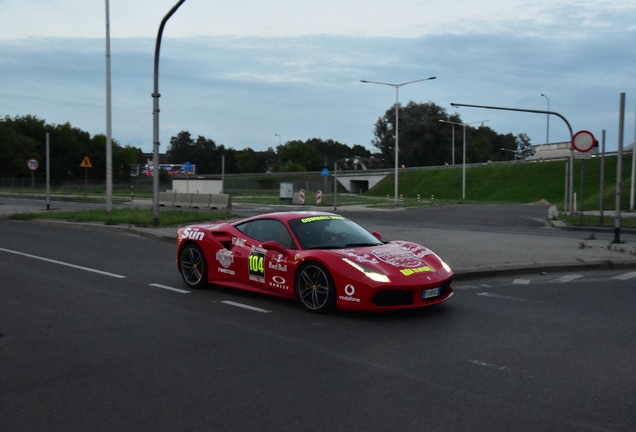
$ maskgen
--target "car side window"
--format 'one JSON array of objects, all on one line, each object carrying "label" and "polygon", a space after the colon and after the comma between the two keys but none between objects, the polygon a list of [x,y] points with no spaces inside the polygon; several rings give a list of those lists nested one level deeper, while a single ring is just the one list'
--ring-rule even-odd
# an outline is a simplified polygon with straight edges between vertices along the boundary
[{"label": "car side window", "polygon": [[250,223],[237,226],[237,228],[248,236],[253,238],[261,242],[272,241],[276,241],[282,246],[289,249],[296,249],[295,243],[284,224],[279,221],[272,219],[253,220]]}]

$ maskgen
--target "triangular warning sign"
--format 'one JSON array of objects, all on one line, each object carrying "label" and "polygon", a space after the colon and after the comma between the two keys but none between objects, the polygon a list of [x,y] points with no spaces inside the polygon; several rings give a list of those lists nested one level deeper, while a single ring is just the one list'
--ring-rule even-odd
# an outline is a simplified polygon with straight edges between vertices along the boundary
[{"label": "triangular warning sign", "polygon": [[92,165],[88,157],[85,157],[82,162],[81,161],[80,167],[87,168],[92,168]]}]

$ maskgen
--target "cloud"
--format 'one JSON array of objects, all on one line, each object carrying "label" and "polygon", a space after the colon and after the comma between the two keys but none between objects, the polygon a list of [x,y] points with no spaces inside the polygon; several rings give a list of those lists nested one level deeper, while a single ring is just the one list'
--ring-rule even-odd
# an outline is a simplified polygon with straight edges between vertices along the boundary
[{"label": "cloud", "polygon": [[[551,109],[566,116],[575,130],[588,129],[599,137],[602,129],[608,130],[608,148],[616,148],[619,93],[628,91],[628,109],[633,109],[636,54],[633,8],[623,10],[608,4],[606,10],[589,4],[572,15],[572,20],[585,23],[582,29],[567,30],[572,24],[556,18],[544,20],[542,26],[531,28],[547,3],[536,3],[524,28],[491,29],[469,33],[450,31],[413,37],[368,37],[333,35],[312,35],[288,37],[256,37],[201,36],[186,38],[163,37],[160,66],[160,138],[164,152],[171,137],[183,129],[237,149],[249,147],[259,150],[277,146],[279,133],[284,141],[317,137],[370,147],[374,123],[396,101],[394,88],[360,83],[361,79],[399,83],[436,75],[438,80],[413,84],[400,88],[400,103],[433,101],[453,113],[450,102],[535,109],[546,109],[545,93],[550,99]],[[93,134],[105,132],[105,47],[103,38],[31,38],[0,41],[0,115],[35,115],[54,123],[68,122]],[[113,114],[113,135],[119,142],[150,149],[152,140],[152,79],[155,36],[111,39]],[[527,133],[534,144],[545,141],[546,123],[543,115],[461,108],[457,110],[466,122],[489,120],[487,125],[501,133]],[[550,124],[550,141],[567,140],[567,128],[555,118]],[[626,136],[631,137],[633,115],[628,115]],[[599,23],[593,29],[588,21]],[[612,18],[615,25],[605,25]]]}]

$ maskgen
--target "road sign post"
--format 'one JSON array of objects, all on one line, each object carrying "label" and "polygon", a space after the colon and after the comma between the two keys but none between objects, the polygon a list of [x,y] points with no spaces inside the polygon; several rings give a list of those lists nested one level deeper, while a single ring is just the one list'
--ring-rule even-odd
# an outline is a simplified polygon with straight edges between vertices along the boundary
[{"label": "road sign post", "polygon": [[87,194],[87,170],[88,168],[92,168],[92,165],[87,155],[82,161],[80,165],[80,167],[86,168],[85,169],[85,194]]},{"label": "road sign post", "polygon": [[32,184],[32,189],[34,189],[35,188],[34,175],[35,170],[37,170],[39,166],[39,163],[37,159],[32,158],[27,161],[27,167],[31,170]]},{"label": "road sign post", "polygon": [[590,157],[589,151],[594,148],[597,143],[597,141],[592,133],[586,130],[582,130],[572,135],[572,147],[577,151],[576,158],[581,160],[581,174],[580,197],[580,219],[582,222],[584,207],[583,197],[584,177],[584,159],[589,159]]},{"label": "road sign post", "polygon": [[194,168],[192,164],[192,163],[186,161],[182,166],[182,170],[186,173],[186,193],[189,193],[189,180],[190,172],[192,172]]}]

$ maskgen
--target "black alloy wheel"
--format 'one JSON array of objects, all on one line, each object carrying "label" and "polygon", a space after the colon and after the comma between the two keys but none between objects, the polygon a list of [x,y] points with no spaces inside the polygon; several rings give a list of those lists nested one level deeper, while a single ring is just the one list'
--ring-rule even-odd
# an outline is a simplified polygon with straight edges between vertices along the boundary
[{"label": "black alloy wheel", "polygon": [[205,257],[200,247],[193,243],[190,243],[183,248],[180,255],[180,271],[184,281],[188,287],[195,289],[203,288],[207,283],[207,266]]}]

